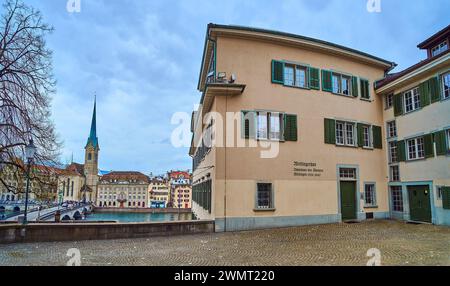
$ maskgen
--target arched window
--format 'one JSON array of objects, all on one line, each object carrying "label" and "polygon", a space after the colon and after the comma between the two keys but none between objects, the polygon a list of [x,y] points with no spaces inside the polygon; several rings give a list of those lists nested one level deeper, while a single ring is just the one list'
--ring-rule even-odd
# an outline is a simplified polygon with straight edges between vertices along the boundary
[{"label": "arched window", "polygon": [[92,159],[92,154],[90,153],[88,153],[88,160],[91,161]]},{"label": "arched window", "polygon": [[74,181],[72,181],[71,184],[71,196],[73,199],[74,191]]}]

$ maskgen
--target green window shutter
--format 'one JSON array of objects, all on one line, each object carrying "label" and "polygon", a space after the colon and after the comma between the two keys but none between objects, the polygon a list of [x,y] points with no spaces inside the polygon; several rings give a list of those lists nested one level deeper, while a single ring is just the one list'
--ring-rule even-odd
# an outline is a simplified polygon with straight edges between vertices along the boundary
[{"label": "green window shutter", "polygon": [[364,86],[365,94],[367,99],[370,99],[370,88],[369,81],[367,80],[364,81]]},{"label": "green window shutter", "polygon": [[361,147],[365,146],[364,145],[364,138],[363,127],[366,125],[359,123],[357,125],[358,146]]},{"label": "green window shutter", "polygon": [[358,82],[358,78],[354,76],[352,78],[352,96],[354,97],[358,97],[359,95]]},{"label": "green window shutter", "polygon": [[246,139],[254,139],[256,136],[256,113],[253,111],[242,111],[242,125],[243,123],[242,130],[242,137]]},{"label": "green window shutter", "polygon": [[335,132],[336,125],[336,121],[332,119],[325,119],[324,124],[324,132],[325,144],[331,144],[335,145],[336,143],[336,130]]},{"label": "green window shutter", "polygon": [[372,126],[373,138],[373,142],[374,148],[378,149],[382,149],[383,144],[382,143],[382,128],[379,126]]},{"label": "green window shutter", "polygon": [[327,70],[322,70],[322,90],[324,91],[331,92],[332,90],[332,72]]},{"label": "green window shutter", "polygon": [[424,136],[424,145],[425,157],[428,158],[434,157],[434,153],[433,134],[428,134]]},{"label": "green window shutter", "polygon": [[312,89],[316,90],[320,90],[320,80],[319,69],[311,67],[309,67],[309,87]]},{"label": "green window shutter", "polygon": [[284,62],[275,60],[272,60],[272,83],[280,84],[284,84]]},{"label": "green window shutter", "polygon": [[362,79],[360,81],[361,94],[361,98],[368,99],[370,99],[369,82],[368,80]]},{"label": "green window shutter", "polygon": [[447,210],[450,210],[450,187],[442,187],[442,194],[443,208]]},{"label": "green window shutter", "polygon": [[403,95],[401,94],[398,94],[394,95],[394,114],[395,116],[399,116],[403,114]]},{"label": "green window shutter", "polygon": [[429,81],[430,99],[431,103],[437,102],[440,101],[441,97],[441,90],[438,77],[436,77],[429,79]]},{"label": "green window shutter", "polygon": [[424,82],[419,85],[419,90],[420,100],[421,108],[430,104],[430,94],[429,85],[429,81],[425,81],[427,82]]},{"label": "green window shutter", "polygon": [[284,140],[287,141],[297,141],[298,139],[297,115],[288,114],[284,114]]},{"label": "green window shutter", "polygon": [[406,154],[405,141],[403,140],[397,142],[397,152],[398,160],[399,162],[403,162],[406,161]]},{"label": "green window shutter", "polygon": [[440,131],[435,133],[434,134],[434,141],[436,144],[436,152],[438,156],[445,155],[447,154],[448,150],[446,139],[446,131]]}]

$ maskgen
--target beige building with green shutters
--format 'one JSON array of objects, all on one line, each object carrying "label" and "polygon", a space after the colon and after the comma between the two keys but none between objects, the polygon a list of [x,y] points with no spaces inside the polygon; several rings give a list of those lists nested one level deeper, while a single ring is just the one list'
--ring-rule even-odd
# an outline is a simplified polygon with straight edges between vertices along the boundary
[{"label": "beige building with green shutters", "polygon": [[386,128],[387,148],[387,155],[389,167],[389,189],[391,217],[400,219],[426,222],[442,225],[450,225],[450,149],[449,145],[450,137],[450,54],[449,49],[450,25],[417,46],[427,52],[427,58],[415,65],[400,72],[390,75],[376,84],[376,91],[385,102],[384,107],[384,119]]},{"label": "beige building with green shutters", "polygon": [[[449,165],[447,141],[445,151],[441,151],[443,141],[435,142],[444,135],[450,125],[448,101],[442,98],[436,103],[432,89],[435,83],[428,81],[426,87],[430,92],[430,105],[414,115],[394,115],[393,109],[385,109],[385,102],[397,103],[399,96],[390,96],[405,91],[412,86],[395,85],[396,80],[386,83],[397,74],[389,74],[395,63],[355,50],[323,41],[286,33],[245,27],[208,24],[198,89],[202,94],[199,107],[193,114],[191,128],[193,135],[190,154],[193,158],[193,210],[198,218],[215,220],[216,231],[230,231],[329,223],[370,219],[385,219],[392,218],[423,221],[423,217],[411,216],[404,199],[410,182],[412,192],[420,189],[422,177],[428,174],[426,180],[433,188],[437,186],[444,199],[434,201],[439,205],[445,204]],[[427,130],[431,135],[423,136],[427,159],[417,165],[407,162],[391,162],[389,156],[393,139],[389,134],[392,120],[397,118],[396,148],[401,149],[411,136]],[[433,223],[444,224],[448,215],[442,206],[441,210],[433,211]],[[402,175],[398,181],[391,181],[392,166],[398,166]],[[398,188],[402,197],[402,212],[397,211]],[[417,168],[421,164],[432,169],[422,172]],[[431,160],[430,139],[436,153]],[[438,71],[443,72],[448,65],[446,61]],[[433,110],[436,114],[425,113],[426,108]],[[420,177],[414,178],[416,172],[420,173]]]}]

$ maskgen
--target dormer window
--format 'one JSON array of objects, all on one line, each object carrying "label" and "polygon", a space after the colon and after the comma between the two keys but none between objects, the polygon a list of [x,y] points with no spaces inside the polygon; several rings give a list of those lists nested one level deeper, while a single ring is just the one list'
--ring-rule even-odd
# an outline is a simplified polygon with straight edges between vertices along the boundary
[{"label": "dormer window", "polygon": [[443,42],[431,49],[431,53],[432,57],[436,56],[448,50],[448,44],[445,40],[445,42]]}]

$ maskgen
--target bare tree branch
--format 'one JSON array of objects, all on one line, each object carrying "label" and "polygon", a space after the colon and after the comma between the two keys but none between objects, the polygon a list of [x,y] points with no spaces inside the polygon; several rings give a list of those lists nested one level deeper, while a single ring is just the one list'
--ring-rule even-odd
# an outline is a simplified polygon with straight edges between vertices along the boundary
[{"label": "bare tree branch", "polygon": [[[6,0],[3,6],[3,15],[0,15],[0,188],[3,184],[7,191],[17,194],[24,191],[21,187],[26,170],[26,165],[18,158],[23,158],[24,148],[32,138],[38,150],[34,165],[47,166],[57,165],[59,161],[59,152],[62,143],[58,140],[51,117],[51,95],[55,93],[56,83],[53,76],[52,67],[52,53],[46,46],[45,37],[54,29],[45,23],[40,12],[32,7],[24,4],[21,0]],[[49,168],[48,174],[44,171],[37,174],[33,171],[30,177],[35,184],[42,186],[33,191],[44,190],[54,186],[54,176]]]}]

